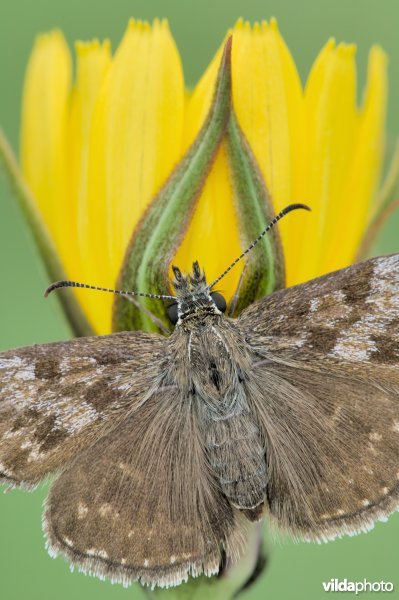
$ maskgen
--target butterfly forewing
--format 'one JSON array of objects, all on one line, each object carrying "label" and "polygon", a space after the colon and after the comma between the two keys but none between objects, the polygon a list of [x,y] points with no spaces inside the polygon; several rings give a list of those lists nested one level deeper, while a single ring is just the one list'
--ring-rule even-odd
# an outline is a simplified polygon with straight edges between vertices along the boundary
[{"label": "butterfly forewing", "polygon": [[255,355],[251,381],[253,409],[258,415],[266,440],[269,480],[267,494],[270,512],[277,525],[283,526],[296,535],[311,539],[328,539],[344,533],[352,533],[369,528],[375,520],[385,518],[399,505],[399,336],[398,329],[399,307],[399,255],[372,260],[277,293],[259,301],[244,311],[238,323]]},{"label": "butterfly forewing", "polygon": [[182,403],[178,389],[169,387],[158,391],[142,407],[139,417],[134,413],[126,418],[119,426],[79,456],[59,478],[53,487],[48,502],[45,519],[50,548],[67,556],[83,570],[124,583],[137,579],[146,584],[165,586],[175,585],[187,579],[188,574],[197,575],[203,572],[209,575],[219,571],[222,543],[233,555],[239,552],[237,515],[214,483],[208,467],[195,413],[189,403]]},{"label": "butterfly forewing", "polygon": [[370,369],[380,366],[396,368],[399,360],[399,253],[391,256],[376,258],[275,293],[256,302],[243,312],[238,322],[251,348],[255,349],[261,356],[270,351],[275,355],[293,356],[307,362],[321,359],[333,368],[335,364],[359,363]]},{"label": "butterfly forewing", "polygon": [[0,354],[0,481],[13,485],[33,486],[48,473],[55,471],[66,463],[78,452],[92,443],[117,422],[125,413],[126,405],[132,411],[138,403],[144,401],[148,391],[157,386],[157,378],[159,371],[159,359],[164,339],[157,336],[139,332],[131,332],[91,338],[81,338],[71,341],[16,349]]}]

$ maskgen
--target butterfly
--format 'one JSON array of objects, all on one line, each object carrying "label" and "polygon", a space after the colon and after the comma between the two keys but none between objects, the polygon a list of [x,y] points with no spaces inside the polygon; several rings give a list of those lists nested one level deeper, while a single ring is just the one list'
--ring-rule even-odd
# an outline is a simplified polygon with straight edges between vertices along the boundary
[{"label": "butterfly", "polygon": [[[152,587],[177,585],[192,576],[217,574],[223,552],[234,561],[244,550],[245,524],[267,516],[271,524],[299,539],[321,541],[370,529],[376,520],[385,520],[399,505],[399,254],[373,259],[272,294],[254,302],[235,319],[225,317],[226,301],[213,287],[285,213],[304,205],[291,205],[281,212],[253,243],[217,280],[209,284],[197,261],[187,276],[174,266],[174,295],[167,311],[176,329],[167,337],[138,330],[16,349],[0,353],[0,482],[31,489],[48,475],[56,475],[47,500],[43,522],[50,553],[62,555],[85,572],[126,584],[137,580]],[[59,282],[48,289],[70,285],[92,287],[70,282]]]}]

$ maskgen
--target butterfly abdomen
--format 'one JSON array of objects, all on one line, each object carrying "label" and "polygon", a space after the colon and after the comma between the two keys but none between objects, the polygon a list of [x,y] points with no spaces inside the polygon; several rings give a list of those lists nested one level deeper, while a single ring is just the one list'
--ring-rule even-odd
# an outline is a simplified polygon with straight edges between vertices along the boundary
[{"label": "butterfly abdomen", "polygon": [[196,410],[202,432],[207,459],[211,470],[222,492],[233,506],[245,512],[250,520],[259,519],[266,494],[267,475],[266,470],[265,451],[258,425],[248,405],[245,386],[248,370],[247,358],[244,345],[240,332],[229,321],[209,326],[203,330],[193,330],[187,335],[188,342],[187,347],[188,366],[187,370],[190,374],[190,395],[195,398]]},{"label": "butterfly abdomen", "polygon": [[267,477],[266,476],[266,466],[264,449],[260,441],[259,429],[247,410],[219,420],[214,417],[207,419],[204,430],[206,449],[210,465],[218,481],[223,492],[232,505],[244,511],[247,517],[253,520],[259,517],[265,498]]}]

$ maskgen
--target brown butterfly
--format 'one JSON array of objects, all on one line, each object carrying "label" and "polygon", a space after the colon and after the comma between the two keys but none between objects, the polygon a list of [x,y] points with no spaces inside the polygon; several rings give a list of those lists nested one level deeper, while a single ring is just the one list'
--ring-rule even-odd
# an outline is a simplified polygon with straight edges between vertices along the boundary
[{"label": "brown butterfly", "polygon": [[[324,540],[369,529],[377,519],[384,520],[399,505],[399,254],[370,260],[257,300],[236,319],[225,317],[226,301],[212,288],[230,268],[209,286],[197,262],[187,277],[174,267],[176,296],[167,311],[176,327],[169,337],[134,331],[12,350],[0,354],[0,475],[2,483],[32,488],[48,474],[58,474],[47,500],[44,522],[50,553],[63,555],[85,572],[126,584],[135,580],[154,586],[176,586],[190,576],[217,574],[223,551],[233,560],[242,553],[245,523],[267,514],[271,523],[301,539]],[[279,218],[300,205],[292,205],[280,213],[235,263],[245,256]],[[63,281],[48,288],[79,284]]]}]

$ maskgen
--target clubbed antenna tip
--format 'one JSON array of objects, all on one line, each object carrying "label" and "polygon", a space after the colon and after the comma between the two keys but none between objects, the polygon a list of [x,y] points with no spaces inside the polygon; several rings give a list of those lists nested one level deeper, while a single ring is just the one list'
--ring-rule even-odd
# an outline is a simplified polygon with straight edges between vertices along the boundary
[{"label": "clubbed antenna tip", "polygon": [[289,205],[281,210],[267,226],[259,235],[241,255],[230,264],[220,276],[211,283],[209,287],[210,289],[220,281],[240,260],[246,256],[263,237],[271,228],[275,226],[278,221],[287,214],[292,211],[299,209],[303,209],[309,211],[311,211],[310,207],[304,204],[298,203]]}]

